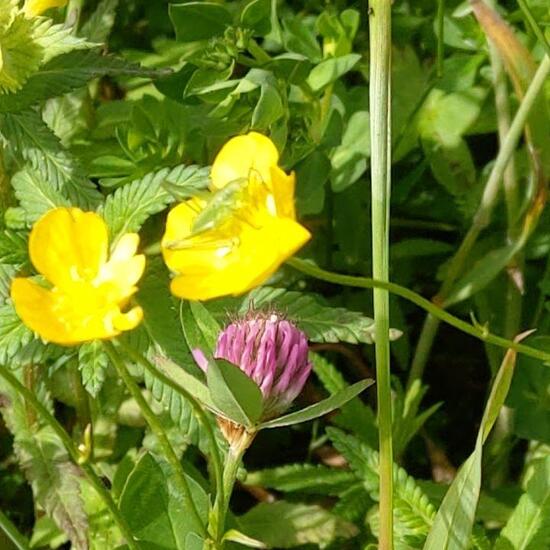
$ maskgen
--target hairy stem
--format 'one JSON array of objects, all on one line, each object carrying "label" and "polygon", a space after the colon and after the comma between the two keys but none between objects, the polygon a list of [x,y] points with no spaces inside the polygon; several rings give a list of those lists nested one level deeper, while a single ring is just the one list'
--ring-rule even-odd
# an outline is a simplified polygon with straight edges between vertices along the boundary
[{"label": "hairy stem", "polygon": [[544,363],[550,363],[550,353],[492,334],[485,326],[473,325],[451,314],[415,292],[398,284],[385,281],[376,280],[371,278],[340,274],[324,270],[309,262],[292,257],[287,263],[302,273],[321,280],[345,286],[360,288],[384,288],[393,294],[401,297],[420,307],[439,321],[443,321],[451,326],[484,342],[506,349],[512,349],[521,354],[540,360]]}]

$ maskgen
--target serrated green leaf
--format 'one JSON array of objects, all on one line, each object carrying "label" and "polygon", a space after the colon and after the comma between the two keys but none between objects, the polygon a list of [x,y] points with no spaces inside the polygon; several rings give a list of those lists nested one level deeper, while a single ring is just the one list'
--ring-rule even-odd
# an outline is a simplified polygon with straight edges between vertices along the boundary
[{"label": "serrated green leaf", "polygon": [[[144,380],[146,388],[150,391],[152,395],[163,407],[169,414],[171,418],[178,427],[180,434],[187,438],[189,443],[197,445],[199,441],[199,424],[195,416],[189,403],[179,393],[144,369]],[[161,370],[162,374],[166,374],[166,362],[164,362],[165,370]],[[188,386],[181,386],[188,391],[192,393]]]},{"label": "serrated green leaf", "polygon": [[14,174],[11,181],[15,194],[21,206],[25,210],[27,222],[32,223],[39,219],[44,213],[53,208],[65,206],[70,206],[70,200],[57,190],[37,172],[31,169],[25,169]]},{"label": "serrated green leaf", "polygon": [[[360,313],[348,310],[344,308],[334,307],[324,304],[318,296],[274,287],[264,286],[254,290],[244,299],[239,308],[241,314],[247,313],[252,305],[255,309],[272,308],[279,311],[294,322],[297,326],[307,334],[309,340],[321,343],[345,342],[352,343],[373,343],[374,329],[374,320]],[[398,330],[390,329],[390,338],[395,339],[401,334]]]},{"label": "serrated green leaf", "polygon": [[176,187],[181,196],[187,192],[189,196],[201,185],[206,183],[206,174],[202,167],[181,165],[171,169],[164,168],[118,188],[115,192],[108,196],[100,211],[110,229],[113,241],[126,232],[137,232],[148,217],[163,210],[169,204],[175,201],[172,191]]},{"label": "serrated green leaf", "polygon": [[78,354],[78,367],[81,373],[83,385],[90,395],[95,398],[99,392],[105,379],[105,371],[109,365],[109,360],[100,341],[93,341],[80,346]]},{"label": "serrated green leaf", "polygon": [[[435,510],[428,498],[417,484],[413,477],[408,475],[404,469],[394,464],[393,468],[394,486],[394,516],[396,539],[405,538],[416,541],[415,547],[419,547],[427,535],[435,515]],[[379,454],[356,438],[334,428],[328,428],[327,433],[337,449],[344,456],[362,484],[364,489],[374,501],[379,501]]]},{"label": "serrated green leaf", "polygon": [[252,472],[248,472],[245,480],[246,484],[271,488],[284,492],[304,492],[309,494],[336,495],[349,488],[350,485],[356,482],[356,476],[351,472],[344,470],[329,468],[325,466],[308,464],[293,464]]},{"label": "serrated green leaf", "polygon": [[17,453],[22,466],[31,484],[36,499],[44,508],[48,514],[69,537],[75,550],[87,550],[88,546],[87,537],[87,527],[88,523],[80,493],[80,483],[83,475],[79,468],[70,461],[62,444],[55,433],[49,428],[44,428],[31,437],[17,440]]},{"label": "serrated green leaf", "polygon": [[15,275],[17,271],[16,267],[12,265],[0,263],[0,305],[2,305],[9,299],[10,293],[11,282]]},{"label": "serrated green leaf", "polygon": [[339,499],[333,509],[332,508],[333,513],[348,521],[355,522],[362,520],[366,515],[368,510],[371,506],[372,502],[365,490],[361,482],[356,482],[353,486],[339,495]]},{"label": "serrated green leaf", "polygon": [[62,147],[58,139],[42,120],[38,112],[30,110],[18,114],[4,115],[1,128],[2,135],[7,147],[11,149],[21,158],[29,163],[38,174],[65,198],[69,199],[72,205],[87,209],[94,209],[101,199],[101,195],[90,181],[86,178],[77,162]]},{"label": "serrated green leaf", "polygon": [[[43,508],[48,516],[54,520],[58,527],[68,535],[75,550],[87,550],[87,528],[88,524],[80,492],[80,486],[83,474],[78,467],[71,462],[63,445],[51,427],[41,425],[40,418],[36,416],[34,409],[28,408],[24,398],[2,379],[0,383],[0,392],[3,398],[0,404],[5,422],[14,437],[14,446],[17,458],[32,488],[36,503]],[[52,403],[42,381],[37,375],[38,371],[34,375],[33,387],[36,397],[51,411]],[[22,379],[22,373],[17,371],[16,376]]]},{"label": "serrated green leaf", "polygon": [[103,75],[125,75],[146,76],[154,74],[154,71],[146,70],[117,57],[101,55],[98,50],[75,50],[53,58],[30,76],[22,87],[16,93],[0,95],[0,113],[13,113],[21,111],[49,98],[56,97],[75,90],[82,87],[90,80]]},{"label": "serrated green leaf", "polygon": [[282,427],[304,422],[323,416],[342,406],[374,383],[374,380],[368,379],[358,382],[342,390],[319,402],[300,410],[277,418],[264,423],[259,426],[259,429]]},{"label": "serrated green leaf", "polygon": [[212,401],[225,416],[236,423],[252,428],[260,419],[263,409],[263,399],[261,391],[257,384],[243,371],[237,366],[222,359],[209,361],[207,371],[207,381]]},{"label": "serrated green leaf", "polygon": [[53,24],[52,20],[48,18],[41,18],[35,21],[38,23],[35,28],[33,34],[34,41],[43,49],[42,63],[46,63],[55,57],[76,50],[90,49],[99,46],[90,42],[85,38],[75,35],[72,28],[63,24]]},{"label": "serrated green leaf", "polygon": [[10,303],[0,306],[0,365],[8,365],[10,361],[16,354],[16,353],[33,339],[33,333],[24,325],[17,315],[12,305]]},{"label": "serrated green leaf", "polygon": [[[370,446],[374,448],[378,447],[378,430],[376,424],[375,412],[358,398],[354,398],[340,408],[340,413],[330,420],[334,424],[350,431],[359,437]],[[325,388],[330,394],[334,394],[346,388],[347,384],[341,373],[324,357],[316,353],[309,353],[313,364],[313,370],[320,380]]]},{"label": "serrated green leaf", "polygon": [[291,548],[307,544],[314,544],[325,546],[340,538],[349,538],[357,534],[357,528],[353,525],[342,520],[330,512],[317,505],[312,505],[279,501],[271,504],[263,503],[256,506],[239,518],[240,529],[250,536],[265,543],[270,547],[281,548]]},{"label": "serrated green leaf", "polygon": [[20,265],[25,263],[28,259],[27,244],[27,240],[23,234],[10,230],[5,230],[0,232],[0,263],[3,263],[13,265]]},{"label": "serrated green leaf", "polygon": [[200,374],[200,369],[195,364],[187,346],[178,317],[178,313],[175,299],[170,294],[168,285],[169,273],[161,258],[150,258],[147,264],[145,273],[140,282],[139,289],[135,299],[143,309],[144,313],[143,325],[151,338],[167,357],[191,373]]},{"label": "serrated green leaf", "polygon": [[0,98],[6,97],[7,93],[16,91],[24,84],[32,73],[37,70],[42,60],[44,51],[42,46],[35,41],[33,35],[37,25],[37,19],[27,19],[22,12],[13,16],[13,12],[7,18],[2,26],[0,39],[2,46],[0,72]]}]

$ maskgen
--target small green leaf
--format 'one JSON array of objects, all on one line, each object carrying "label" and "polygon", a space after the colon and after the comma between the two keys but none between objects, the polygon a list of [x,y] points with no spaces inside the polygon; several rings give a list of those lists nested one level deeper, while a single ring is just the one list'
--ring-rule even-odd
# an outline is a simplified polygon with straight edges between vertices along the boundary
[{"label": "small green leaf", "polygon": [[263,408],[263,400],[261,391],[255,382],[236,366],[224,360],[209,361],[207,373],[207,380],[212,400],[225,416],[237,423],[251,427],[255,425],[261,416]]},{"label": "small green leaf", "polygon": [[82,345],[79,349],[78,360],[78,366],[81,373],[83,385],[92,397],[96,397],[100,390],[105,379],[105,372],[109,363],[108,358],[100,341],[96,340]]},{"label": "small green leaf", "polygon": [[241,22],[243,26],[249,28],[257,35],[265,35],[269,33],[271,29],[271,0],[253,0],[252,2],[248,3],[241,13]]},{"label": "small green leaf", "polygon": [[468,298],[481,290],[493,280],[506,266],[523,245],[522,239],[500,248],[491,251],[485,255],[460,279],[455,284],[450,294],[444,302],[445,307],[455,304]]},{"label": "small green leaf", "polygon": [[210,2],[188,2],[180,4],[173,4],[169,6],[169,15],[175,29],[177,40],[181,42],[189,42],[206,39],[223,34],[225,30],[232,22],[232,18],[230,13],[224,6]]},{"label": "small green leaf", "polygon": [[155,355],[152,360],[159,371],[176,384],[183,388],[210,409],[217,410],[210,397],[210,393],[207,386],[195,377],[166,357],[159,355]]},{"label": "small green leaf", "polygon": [[358,62],[362,56],[358,54],[350,54],[339,57],[330,58],[323,61],[313,68],[306,81],[314,92],[318,92],[351,70]]},{"label": "small green leaf", "polygon": [[259,130],[267,130],[271,124],[284,115],[284,109],[282,100],[280,95],[276,88],[270,84],[266,84],[261,87],[260,97],[252,115],[251,128]]},{"label": "small green leaf", "polygon": [[324,400],[301,410],[280,417],[261,424],[259,429],[287,426],[312,420],[329,413],[345,404],[374,383],[373,379],[365,379],[354,384],[336,393]]},{"label": "small green leaf", "polygon": [[279,501],[274,503],[262,503],[256,506],[239,518],[239,523],[243,531],[253,538],[261,540],[270,548],[290,548],[310,544],[317,545],[322,548],[326,547],[337,538],[349,538],[357,534],[357,527],[341,519],[318,505],[312,505]]},{"label": "small green leaf", "polygon": [[222,539],[223,541],[227,541],[239,543],[242,545],[252,548],[258,548],[262,549],[267,547],[264,543],[248,536],[235,529],[229,529],[224,535]]},{"label": "small green leaf", "polygon": [[536,550],[550,547],[550,455],[534,462],[533,472],[527,484],[526,492],[522,496],[499,536],[494,547],[495,550]]},{"label": "small green leaf", "polygon": [[180,307],[180,321],[189,349],[193,351],[198,349],[203,352],[208,359],[210,359],[215,349],[218,336],[221,331],[221,327],[204,306],[199,302],[190,302],[182,301]]},{"label": "small green leaf", "polygon": [[282,492],[304,492],[309,494],[328,495],[337,495],[351,486],[356,480],[355,474],[348,470],[330,468],[326,466],[309,464],[292,464],[253,472],[248,472],[245,481],[247,485],[266,487],[272,488]]},{"label": "small green leaf", "polygon": [[[152,455],[148,453],[142,456],[128,477],[119,504],[120,511],[139,541],[150,544],[150,547],[178,550],[188,550],[185,544],[187,535],[196,531],[191,515],[183,512],[183,504],[172,491],[170,474],[165,469]],[[186,475],[191,491],[192,496],[201,516],[205,521],[208,509],[208,497],[200,485],[191,477]]]}]

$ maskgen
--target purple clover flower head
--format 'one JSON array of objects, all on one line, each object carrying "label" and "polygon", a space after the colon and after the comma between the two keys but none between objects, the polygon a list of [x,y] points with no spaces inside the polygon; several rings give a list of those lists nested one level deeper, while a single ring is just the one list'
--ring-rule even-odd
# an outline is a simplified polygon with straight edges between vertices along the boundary
[{"label": "purple clover flower head", "polygon": [[250,312],[244,319],[234,321],[223,330],[218,339],[214,357],[218,359],[224,359],[236,365],[243,371],[259,386],[264,398],[264,420],[278,416],[288,408],[301,391],[311,371],[312,365],[308,358],[308,344],[306,335],[292,323],[275,313]]}]

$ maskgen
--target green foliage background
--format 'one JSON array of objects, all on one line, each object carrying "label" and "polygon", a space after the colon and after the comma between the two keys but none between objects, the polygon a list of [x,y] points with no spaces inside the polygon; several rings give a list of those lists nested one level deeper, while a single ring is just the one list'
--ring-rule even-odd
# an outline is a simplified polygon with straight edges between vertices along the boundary
[{"label": "green foliage background", "polygon": [[[64,425],[77,443],[84,441],[86,425],[93,419],[93,467],[108,485],[121,512],[145,548],[190,549],[202,547],[184,515],[158,443],[124,389],[101,345],[93,342],[71,349],[43,343],[21,324],[8,297],[11,277],[33,273],[26,251],[31,224],[51,207],[73,205],[102,213],[114,242],[124,232],[139,231],[149,264],[136,299],[145,311],[145,323],[123,340],[169,370],[200,377],[187,346],[200,323],[168,293],[169,273],[155,253],[169,205],[201,193],[208,185],[209,165],[227,138],[252,130],[268,134],[282,153],[281,166],[297,173],[297,214],[314,236],[301,255],[323,268],[348,275],[371,275],[370,168],[367,2],[345,0],[186,2],[135,0],[74,1],[42,18],[6,17],[17,1],[0,1],[0,201],[0,366],[13,372]],[[550,368],[533,357],[518,356],[505,407],[496,399],[497,424],[483,451],[484,407],[503,358],[503,351],[442,325],[420,377],[409,377],[425,315],[416,306],[391,296],[396,548],[542,549],[550,546]],[[491,53],[485,27],[472,13],[472,2],[395,0],[392,10],[392,119],[391,280],[425,296],[435,296],[448,275],[450,261],[486,203],[484,192],[498,151],[502,104],[494,103],[498,85],[513,116],[548,47],[550,9],[546,0],[501,1],[496,8],[517,40],[506,50],[495,34]],[[230,526],[274,548],[376,548],[378,532],[378,465],[375,393],[370,389],[335,412],[309,423],[261,432],[247,456],[232,503]],[[527,133],[513,154],[513,193],[500,193],[447,298],[454,314],[509,339],[525,329],[538,329],[525,344],[549,352],[550,222],[545,204],[550,162],[549,80],[531,110]],[[122,541],[104,506],[56,436],[18,393],[2,381],[0,385],[0,511],[3,525],[15,525],[33,548],[116,549]],[[264,286],[243,297],[206,302],[206,313],[223,326],[231,314],[266,305],[286,312],[311,339],[314,373],[298,403],[305,407],[374,373],[371,291],[318,281],[286,265]],[[209,513],[209,442],[186,401],[170,387],[135,365],[133,371],[181,457],[202,517]],[[467,474],[449,527],[436,514],[458,467],[466,460],[480,478]],[[495,83],[495,55],[505,58],[502,81]],[[0,532],[0,548],[16,547]]]}]

